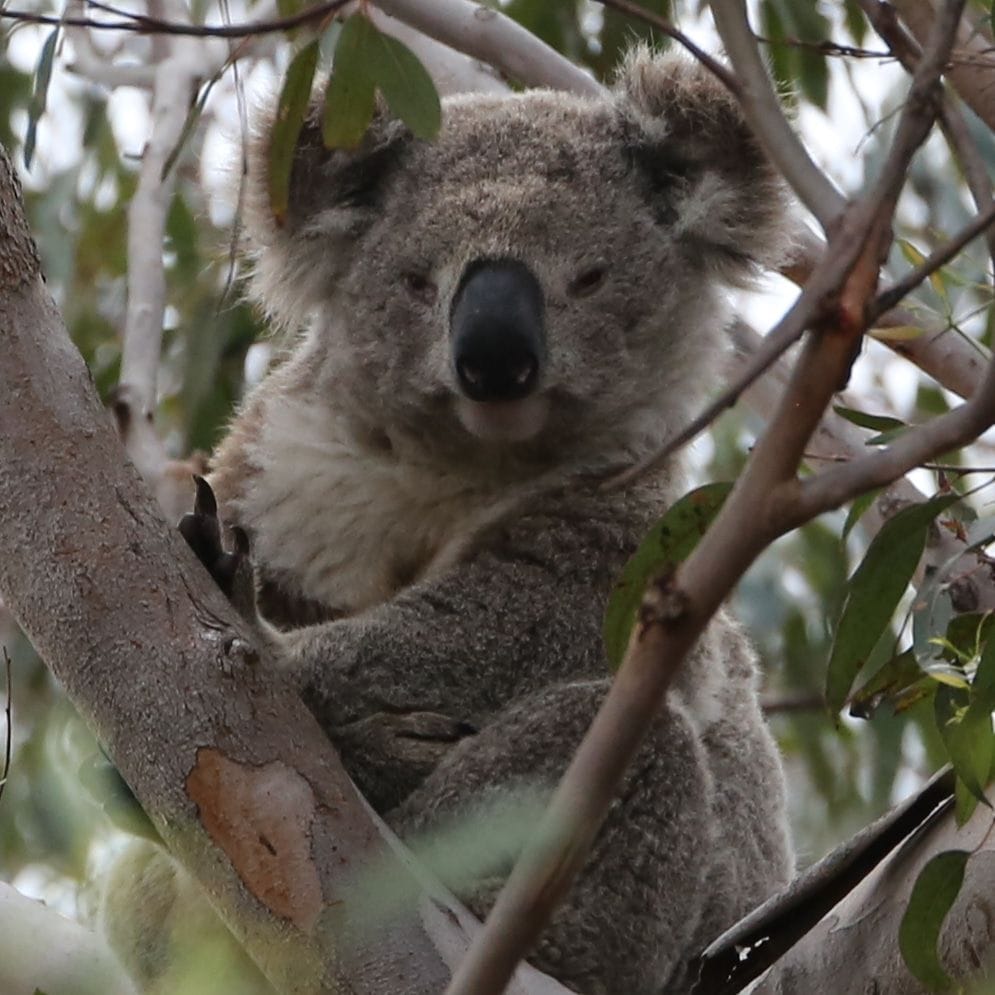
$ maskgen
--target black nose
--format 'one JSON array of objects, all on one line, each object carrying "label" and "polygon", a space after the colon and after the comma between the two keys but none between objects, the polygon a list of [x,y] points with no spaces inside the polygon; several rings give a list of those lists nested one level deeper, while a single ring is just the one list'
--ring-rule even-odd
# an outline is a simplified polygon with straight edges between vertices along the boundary
[{"label": "black nose", "polygon": [[525,397],[535,389],[540,379],[545,352],[543,293],[537,279],[526,265],[514,260],[478,260],[467,267],[453,301],[451,313],[451,343],[453,363],[461,390],[474,401],[510,401]]}]

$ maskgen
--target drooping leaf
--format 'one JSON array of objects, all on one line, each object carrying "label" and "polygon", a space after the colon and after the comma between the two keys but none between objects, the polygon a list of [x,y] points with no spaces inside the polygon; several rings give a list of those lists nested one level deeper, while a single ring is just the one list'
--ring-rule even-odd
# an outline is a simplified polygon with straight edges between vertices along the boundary
[{"label": "drooping leaf", "polygon": [[372,33],[369,44],[370,69],[393,115],[403,121],[415,136],[422,139],[431,139],[438,133],[441,123],[441,108],[438,94],[430,76],[413,52],[397,39],[379,31],[368,21]]},{"label": "drooping leaf", "polygon": [[25,167],[30,169],[36,142],[38,124],[46,108],[48,91],[59,32],[58,25],[50,33],[43,44],[35,72],[33,93],[28,112],[28,119],[23,151]]},{"label": "drooping leaf", "polygon": [[937,690],[934,701],[934,713],[937,727],[942,737],[958,779],[974,798],[991,808],[984,792],[992,760],[993,739],[990,709],[982,709],[975,706],[968,688],[956,688],[943,683]]},{"label": "drooping leaf", "polygon": [[936,855],[924,866],[915,883],[899,929],[899,945],[903,958],[911,973],[932,991],[941,992],[950,990],[952,983],[939,961],[937,945],[943,922],[960,891],[969,854],[961,850],[951,850]]},{"label": "drooping leaf", "polygon": [[855,717],[870,718],[883,702],[904,693],[917,684],[927,684],[927,680],[916,660],[915,655],[910,649],[889,659],[858,691],[853,694],[850,704],[850,714]]},{"label": "drooping leaf", "polygon": [[[904,258],[915,268],[921,265],[926,261],[926,257],[912,242],[899,237],[896,242]],[[946,300],[948,295],[943,275],[941,269],[937,269],[930,274],[928,278],[931,285],[940,297]]]},{"label": "drooping leaf", "polygon": [[906,428],[906,423],[892,416],[877,415],[859,411],[842,405],[833,405],[833,410],[843,418],[858,426],[879,432],[883,432],[898,428]]},{"label": "drooping leaf", "polygon": [[353,148],[357,146],[368,129],[375,110],[375,81],[369,66],[370,32],[376,30],[362,14],[355,14],[347,19],[340,32],[335,51],[333,73],[326,90],[322,131],[324,144],[329,148]]},{"label": "drooping leaf", "polygon": [[862,45],[867,31],[867,22],[857,0],[845,0],[844,9],[844,17],[847,30],[857,46]]},{"label": "drooping leaf", "polygon": [[861,563],[847,584],[847,596],[837,628],[827,671],[826,699],[831,711],[838,711],[843,705],[857,676],[888,624],[902,595],[906,589],[924,549],[927,529],[934,518],[958,499],[957,494],[944,496],[902,509],[886,523],[872,541]]},{"label": "drooping leaf", "polygon": [[846,539],[867,510],[871,507],[881,492],[880,489],[865,493],[852,501],[841,534],[842,538]]},{"label": "drooping leaf", "polygon": [[208,99],[215,85],[221,78],[229,66],[226,62],[201,88],[198,96],[189,109],[178,139],[163,165],[160,178],[162,182],[166,180],[180,155],[189,142],[201,118]]},{"label": "drooping leaf", "polygon": [[441,107],[438,95],[430,76],[416,56],[400,41],[382,32],[364,15],[356,13],[347,20],[341,31],[335,52],[334,72],[327,91],[323,132],[325,144],[330,147],[353,147],[358,144],[368,127],[375,109],[375,90],[380,89],[392,114],[404,122],[416,137],[427,139],[434,137],[441,124]]},{"label": "drooping leaf", "polygon": [[271,133],[269,153],[269,194],[270,208],[278,224],[282,224],[285,219],[289,202],[289,187],[294,153],[308,105],[318,58],[318,41],[312,41],[295,55],[287,71],[278,102],[276,116]]},{"label": "drooping leaf", "polygon": [[673,569],[689,555],[720,509],[732,486],[728,483],[713,483],[693,490],[677,501],[652,528],[624,568],[609,598],[603,624],[603,636],[609,664],[615,670],[622,660],[645,588],[650,579]]}]

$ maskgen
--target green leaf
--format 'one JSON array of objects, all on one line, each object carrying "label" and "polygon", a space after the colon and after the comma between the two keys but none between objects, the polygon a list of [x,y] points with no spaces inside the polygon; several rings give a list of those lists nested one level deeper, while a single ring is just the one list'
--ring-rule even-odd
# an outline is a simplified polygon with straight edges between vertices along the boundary
[{"label": "green leaf", "polygon": [[914,686],[921,683],[925,684],[925,677],[912,650],[908,650],[888,660],[852,697],[850,705],[850,715],[860,718],[870,718],[884,701],[906,692]]},{"label": "green leaf", "polygon": [[208,99],[213,88],[227,70],[229,63],[225,63],[202,87],[198,96],[189,109],[179,136],[174,146],[163,165],[160,178],[162,182],[166,180],[180,155],[190,140],[201,118]]},{"label": "green leaf", "polygon": [[946,495],[901,510],[886,523],[872,541],[863,560],[848,582],[846,599],[837,628],[827,671],[826,698],[830,709],[835,712],[842,707],[858,674],[887,626],[915,570],[924,549],[927,529],[935,516],[958,500],[958,495]]},{"label": "green leaf", "polygon": [[[912,243],[905,239],[899,238],[895,240],[903,256],[912,266],[917,267],[923,264],[926,260],[926,256]],[[937,269],[929,275],[928,279],[934,290],[946,301],[948,295],[941,269]]]},{"label": "green leaf", "polygon": [[840,405],[833,405],[833,410],[839,415],[857,426],[881,432],[907,427],[905,422],[890,416],[876,415],[860,411]]},{"label": "green leaf", "polygon": [[693,490],[677,501],[652,528],[624,568],[610,596],[604,617],[603,636],[609,664],[613,670],[621,663],[645,588],[650,579],[672,570],[689,555],[720,509],[732,486],[728,483],[713,483]]},{"label": "green leaf", "polygon": [[984,793],[992,761],[993,739],[990,709],[978,707],[972,699],[969,689],[952,687],[943,683],[937,690],[934,701],[934,717],[958,779],[977,800],[991,807]]},{"label": "green leaf", "polygon": [[36,142],[37,127],[46,107],[48,90],[60,27],[56,26],[50,33],[44,42],[35,72],[33,95],[28,111],[28,120],[23,149],[25,168],[30,169]]},{"label": "green leaf", "polygon": [[392,114],[404,122],[416,137],[428,139],[436,135],[441,124],[441,108],[439,98],[431,78],[415,55],[398,40],[381,32],[362,13],[355,13],[344,23],[335,51],[334,71],[326,94],[323,136],[327,147],[351,148],[357,146],[369,126],[375,109],[375,89],[381,91]]},{"label": "green leaf", "polygon": [[343,24],[335,50],[333,73],[326,90],[322,131],[324,144],[329,148],[354,148],[359,144],[370,125],[375,109],[375,81],[369,67],[370,32],[376,30],[362,14],[354,14]]},{"label": "green leaf", "polygon": [[294,154],[309,102],[318,56],[318,41],[313,41],[298,52],[288,68],[278,102],[276,116],[271,135],[269,153],[269,192],[270,208],[277,223],[282,224],[285,219],[289,201],[289,187]]},{"label": "green leaf", "polygon": [[415,136],[422,139],[432,139],[441,127],[441,104],[432,79],[414,53],[398,40],[379,31],[367,22],[374,33],[376,44],[370,46],[370,68],[392,114],[403,121]]},{"label": "green leaf", "polygon": [[882,489],[876,489],[861,495],[852,502],[842,530],[842,539],[846,539],[852,530],[880,494]]},{"label": "green leaf", "polygon": [[867,32],[867,22],[857,0],[845,0],[844,10],[846,28],[856,45],[862,45]]},{"label": "green leaf", "polygon": [[961,850],[952,850],[936,855],[924,866],[915,883],[899,929],[899,946],[904,960],[911,973],[931,990],[941,992],[950,990],[952,983],[939,962],[937,945],[943,921],[950,910],[961,888],[969,853]]}]

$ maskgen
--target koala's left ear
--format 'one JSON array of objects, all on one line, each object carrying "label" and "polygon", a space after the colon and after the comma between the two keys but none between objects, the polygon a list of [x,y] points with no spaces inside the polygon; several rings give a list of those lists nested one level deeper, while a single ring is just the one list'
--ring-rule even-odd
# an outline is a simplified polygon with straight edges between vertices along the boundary
[{"label": "koala's left ear", "polygon": [[277,219],[270,204],[269,166],[275,106],[259,115],[248,151],[248,173],[242,212],[248,254],[252,261],[250,294],[265,308],[269,319],[276,325],[291,328],[303,326],[310,306],[328,297],[329,290],[355,257],[355,243],[380,216],[383,197],[412,137],[400,122],[390,118],[380,100],[370,125],[356,149],[326,149],[322,136],[323,96],[317,91],[302,125],[291,159],[286,216]]},{"label": "koala's left ear", "polygon": [[699,252],[702,261],[730,283],[746,281],[759,266],[776,266],[790,254],[794,224],[788,217],[789,198],[786,185],[767,157],[742,116],[735,98],[700,63],[678,54],[656,55],[642,45],[630,52],[615,83],[615,98],[626,125],[627,152],[648,181],[647,188],[657,217],[688,247]]}]

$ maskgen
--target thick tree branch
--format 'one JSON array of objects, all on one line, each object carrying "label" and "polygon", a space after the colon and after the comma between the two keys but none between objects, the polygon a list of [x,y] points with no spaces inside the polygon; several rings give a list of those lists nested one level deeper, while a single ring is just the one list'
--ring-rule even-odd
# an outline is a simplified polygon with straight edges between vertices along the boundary
[{"label": "thick tree branch", "polygon": [[445,45],[495,66],[508,77],[536,86],[545,86],[595,97],[604,92],[597,81],[499,10],[466,0],[434,0],[430,4],[420,0],[374,0],[381,10]]},{"label": "thick tree branch", "polygon": [[[420,995],[443,988],[475,922],[458,904],[420,876],[358,796],[325,735],[294,692],[275,683],[240,619],[160,513],[120,446],[80,356],[68,339],[39,275],[37,255],[25,225],[10,161],[0,152],[0,467],[0,595],[110,754],[173,852],[204,886],[212,902],[279,991],[384,995],[384,978],[397,979],[391,995]],[[352,900],[365,875],[373,870],[396,881],[401,899],[387,931],[363,929]],[[518,995],[565,992],[556,982],[526,968],[515,983]]]}]

